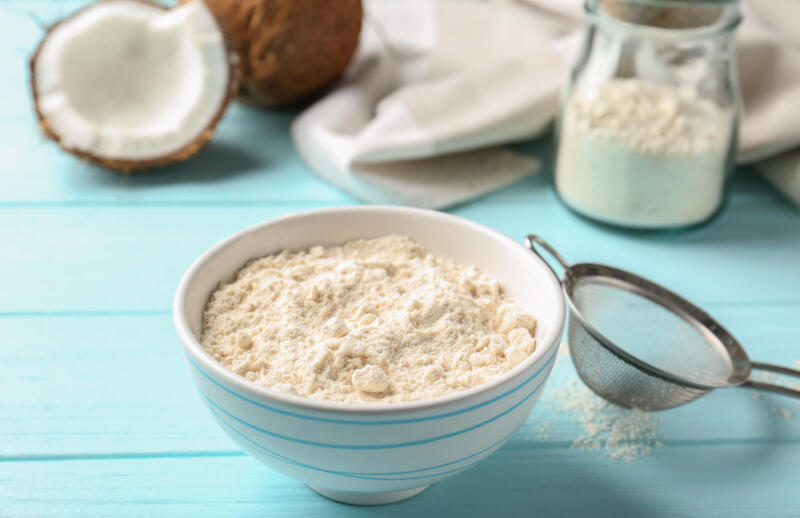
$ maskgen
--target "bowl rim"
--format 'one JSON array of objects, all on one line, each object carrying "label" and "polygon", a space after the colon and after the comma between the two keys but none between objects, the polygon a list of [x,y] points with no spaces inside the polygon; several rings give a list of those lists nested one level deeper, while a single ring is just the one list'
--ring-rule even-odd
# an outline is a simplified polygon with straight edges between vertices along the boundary
[{"label": "bowl rim", "polygon": [[[558,346],[564,331],[566,316],[566,306],[560,281],[541,258],[527,250],[524,245],[489,227],[462,217],[429,209],[379,205],[361,205],[322,208],[289,213],[249,226],[230,235],[215,244],[194,261],[184,274],[177,288],[173,301],[173,322],[186,356],[200,361],[206,375],[223,380],[228,385],[249,395],[275,401],[287,405],[316,411],[355,414],[409,413],[462,402],[514,379],[536,364],[539,360],[548,357],[548,353]],[[520,364],[486,383],[441,397],[396,403],[355,403],[314,399],[282,392],[256,383],[232,372],[216,361],[199,342],[191,330],[186,317],[186,301],[188,288],[204,265],[232,244],[267,227],[278,226],[292,219],[344,212],[380,212],[402,216],[414,215],[445,220],[470,227],[477,232],[487,234],[529,253],[532,262],[538,262],[558,295],[555,325],[549,329],[534,352]]]}]

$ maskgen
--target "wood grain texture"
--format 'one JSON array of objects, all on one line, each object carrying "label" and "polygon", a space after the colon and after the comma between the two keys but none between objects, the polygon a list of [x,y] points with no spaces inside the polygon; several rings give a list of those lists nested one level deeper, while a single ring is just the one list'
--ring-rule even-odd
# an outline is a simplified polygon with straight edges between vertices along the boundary
[{"label": "wood grain texture", "polygon": [[[4,375],[0,379],[0,413],[7,421],[0,421],[0,461],[71,459],[84,457],[103,458],[153,457],[177,455],[219,454],[233,455],[239,452],[213,421],[194,390],[168,314],[152,314],[0,317],[0,333],[13,347],[0,348],[0,361]],[[766,395],[755,399],[751,391],[727,389],[712,394],[694,404],[659,414],[662,419],[660,441],[670,446],[706,444],[726,444],[759,449],[764,443],[800,444],[800,403]],[[761,360],[790,364],[798,353],[788,338],[796,327],[793,308],[751,307],[720,307],[718,313]],[[583,431],[576,416],[544,406],[538,407],[512,441],[533,448],[567,448]],[[567,356],[561,356],[543,398],[561,381],[575,376]],[[796,418],[784,419],[776,415],[774,409],[786,409]],[[549,423],[547,437],[541,437],[538,430],[542,423]]]},{"label": "wood grain texture", "polygon": [[[505,447],[477,468],[438,485],[408,502],[375,510],[329,503],[299,483],[263,467],[240,451],[213,422],[193,388],[171,324],[170,307],[175,286],[190,263],[213,243],[242,228],[287,212],[355,203],[354,199],[321,182],[298,161],[287,132],[294,111],[268,112],[236,104],[226,115],[212,144],[193,160],[149,174],[126,177],[79,162],[46,142],[36,131],[26,85],[26,59],[42,33],[35,19],[51,22],[84,1],[14,0],[0,3],[0,71],[0,244],[0,478],[0,517],[81,516],[350,516],[354,515],[463,516],[800,516],[800,402],[733,389],[717,391],[691,405],[660,413],[659,440],[665,445],[627,465],[590,452],[569,449],[582,430],[576,416],[541,404]],[[671,234],[626,233],[589,223],[561,206],[550,186],[548,141],[518,146],[546,163],[543,173],[450,211],[494,228],[518,240],[531,231],[546,237],[570,260],[611,263],[653,278],[704,306],[738,337],[754,359],[789,364],[800,359],[800,223],[799,213],[746,171],[739,171],[732,184],[730,203],[716,220],[695,231]],[[574,375],[567,356],[561,356],[545,394]]]},{"label": "wood grain texture", "polygon": [[378,508],[359,508],[331,502],[311,492],[307,487],[266,468],[249,457],[201,457],[8,463],[0,473],[0,515],[10,518],[53,516],[197,517],[204,516],[268,517],[435,516],[588,516],[721,517],[740,516],[777,517],[797,516],[796,466],[800,463],[800,445],[783,446],[779,454],[769,454],[764,447],[751,452],[736,445],[694,445],[665,449],[663,454],[641,459],[630,466],[588,456],[583,452],[564,449],[532,449],[512,441],[476,468],[431,487],[419,496],[402,503]]},{"label": "wood grain texture", "polygon": [[[0,313],[18,311],[147,311],[169,309],[173,291],[184,271],[201,253],[230,233],[282,214],[342,203],[312,201],[308,202],[240,204],[158,204],[154,206],[133,206],[124,203],[66,207],[56,203],[25,207],[0,205],[0,242],[7,244],[0,265],[9,272],[37,271],[36,277],[7,276],[0,278]],[[796,212],[756,179],[742,176],[735,187],[739,190],[760,192],[764,198],[756,201],[734,197],[721,218],[690,234],[655,236],[624,233],[589,224],[560,205],[544,178],[524,180],[504,191],[455,209],[451,212],[493,227],[520,241],[530,231],[546,237],[568,260],[607,263],[627,268],[666,285],[697,303],[756,304],[800,304],[800,275],[795,274],[800,255],[800,230]]]}]

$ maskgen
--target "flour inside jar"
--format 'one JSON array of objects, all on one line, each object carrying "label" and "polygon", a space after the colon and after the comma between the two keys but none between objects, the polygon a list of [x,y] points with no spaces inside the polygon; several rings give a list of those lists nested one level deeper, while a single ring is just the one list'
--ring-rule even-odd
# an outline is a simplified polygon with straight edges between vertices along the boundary
[{"label": "flour inside jar", "polygon": [[720,206],[729,162],[734,114],[701,97],[696,89],[657,84],[639,79],[612,79],[596,91],[575,93],[566,103],[561,122],[560,142],[555,177],[557,192],[574,209],[607,223],[649,228],[693,225],[710,217]]},{"label": "flour inside jar", "polygon": [[300,252],[285,251],[253,261],[239,271],[234,281],[220,286],[211,296],[204,312],[201,344],[221,365],[265,387],[314,399],[355,403],[368,402],[392,403],[436,398],[481,385],[508,371],[526,359],[536,349],[536,319],[521,309],[505,293],[499,281],[471,265],[464,265],[433,255],[407,236],[391,235],[379,238],[352,241],[338,247],[315,246]]}]

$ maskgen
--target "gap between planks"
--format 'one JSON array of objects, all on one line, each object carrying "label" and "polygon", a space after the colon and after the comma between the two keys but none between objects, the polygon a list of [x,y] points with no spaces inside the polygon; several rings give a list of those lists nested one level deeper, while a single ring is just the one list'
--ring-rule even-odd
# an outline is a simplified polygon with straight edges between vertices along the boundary
[{"label": "gap between planks", "polygon": [[50,462],[55,461],[118,460],[155,459],[184,458],[242,457],[247,456],[246,452],[239,450],[205,451],[166,452],[134,452],[100,453],[78,453],[44,454],[6,455],[0,456],[0,463],[17,462]]},{"label": "gap between planks", "polygon": [[[235,457],[244,457],[248,454],[242,450],[229,450],[205,451],[197,450],[195,451],[145,452],[92,453],[79,453],[8,455],[0,456],[0,463],[27,462],[46,462],[69,461],[159,459]],[[744,438],[742,439],[702,439],[680,440],[660,440],[659,450],[666,448],[677,448],[702,446],[710,448],[732,446],[785,445],[800,445],[800,438],[779,440],[763,438]],[[569,449],[573,441],[543,441],[535,443],[527,443],[517,447],[513,442],[506,444],[502,449],[510,451],[522,448],[527,451],[550,450],[564,450]]]},{"label": "gap between planks", "polygon": [[[0,311],[0,319],[7,318],[97,318],[166,316],[172,314],[172,308],[164,308],[162,309],[130,310],[121,309],[117,310],[65,310],[55,311],[37,310],[15,311]],[[759,302],[737,301],[706,301],[699,303],[700,306],[714,309],[732,307],[751,307],[755,308],[786,307],[800,306],[800,300],[786,300],[782,301],[763,301]]]},{"label": "gap between planks", "polygon": [[299,206],[318,207],[322,208],[335,207],[345,204],[351,205],[353,200],[343,199],[295,200],[282,199],[278,200],[265,199],[259,200],[239,200],[235,199],[223,200],[206,199],[196,200],[149,200],[135,201],[101,200],[53,201],[0,201],[0,209],[51,209],[74,208],[99,208],[118,209],[141,208],[200,207],[245,207],[274,206],[278,207]]},{"label": "gap between planks", "polygon": [[[0,210],[27,209],[97,208],[120,209],[136,208],[203,207],[248,207],[269,206],[282,207],[293,206],[326,208],[331,207],[361,205],[371,205],[367,203],[361,203],[345,194],[334,193],[330,198],[311,199],[307,198],[299,199],[210,199],[183,200],[179,199],[149,200],[6,200],[0,200]],[[756,196],[736,200],[736,206],[773,206],[775,202],[773,193],[763,192]],[[524,200],[512,200],[512,205],[515,201],[527,206],[532,200],[551,197],[551,191],[543,189],[527,193]],[[460,209],[468,201],[451,208]],[[509,200],[504,200],[497,205],[506,205]],[[449,208],[443,212],[452,212]]]}]

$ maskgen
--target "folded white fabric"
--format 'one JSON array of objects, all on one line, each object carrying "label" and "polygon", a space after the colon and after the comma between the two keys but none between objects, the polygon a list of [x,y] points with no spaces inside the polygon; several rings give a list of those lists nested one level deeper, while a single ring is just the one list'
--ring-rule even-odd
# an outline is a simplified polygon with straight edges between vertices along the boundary
[{"label": "folded white fabric", "polygon": [[[584,24],[580,0],[530,0],[526,2],[449,0],[367,0],[365,24],[359,51],[346,77],[335,90],[303,112],[293,123],[292,132],[296,148],[309,167],[322,178],[365,201],[441,208],[490,192],[537,170],[536,159],[497,145],[530,138],[545,132],[558,111],[558,98],[582,38]],[[800,1],[774,0],[749,10],[741,34],[741,55],[746,112],[742,128],[740,158],[749,161],[785,150],[800,142],[800,119],[787,107],[800,105],[800,42],[789,42],[791,27],[773,31],[771,16],[783,8],[778,20],[800,19]],[[784,165],[770,173],[779,189],[800,185],[800,165],[793,169]]]}]

